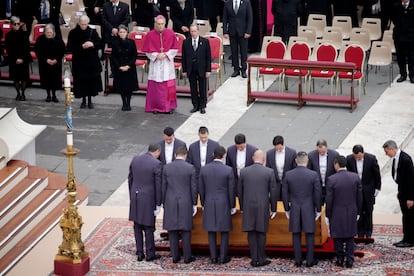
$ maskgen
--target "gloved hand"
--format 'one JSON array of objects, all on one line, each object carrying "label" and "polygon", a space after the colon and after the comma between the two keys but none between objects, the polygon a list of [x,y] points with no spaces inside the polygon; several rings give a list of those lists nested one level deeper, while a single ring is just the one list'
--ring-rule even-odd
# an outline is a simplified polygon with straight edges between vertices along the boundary
[{"label": "gloved hand", "polygon": [[375,190],[374,197],[377,197],[378,193],[379,195],[380,190],[376,189]]},{"label": "gloved hand", "polygon": [[231,215],[237,214],[235,213],[237,212],[236,208],[231,208],[231,213],[230,211]]},{"label": "gloved hand", "polygon": [[290,219],[290,211],[286,211],[285,214],[288,220]]},{"label": "gloved hand", "polygon": [[270,212],[270,219],[274,219],[277,213],[278,212]]},{"label": "gloved hand", "polygon": [[192,216],[194,217],[197,213],[197,205],[193,205],[193,212]]},{"label": "gloved hand", "polygon": [[156,216],[160,213],[161,209],[161,206],[156,206],[156,208],[154,211],[153,210],[154,216]]},{"label": "gloved hand", "polygon": [[316,212],[315,215],[315,221],[316,221],[320,218],[321,214],[321,212]]},{"label": "gloved hand", "polygon": [[360,217],[360,215],[357,215],[357,219],[356,220],[358,221]]},{"label": "gloved hand", "polygon": [[329,218],[327,217],[325,217],[325,222],[328,227],[329,225]]}]

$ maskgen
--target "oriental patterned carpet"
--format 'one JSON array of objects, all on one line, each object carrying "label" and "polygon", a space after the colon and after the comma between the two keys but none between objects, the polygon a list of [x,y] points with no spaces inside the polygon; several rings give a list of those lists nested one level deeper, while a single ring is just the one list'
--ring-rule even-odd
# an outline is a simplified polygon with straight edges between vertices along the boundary
[{"label": "oriental patterned carpet", "polygon": [[[162,258],[153,262],[137,262],[135,252],[135,243],[132,223],[124,219],[117,219],[109,218],[101,222],[85,241],[85,246],[90,255],[90,271],[88,275],[208,275],[299,275],[307,274],[314,275],[399,275],[414,275],[414,248],[401,249],[394,247],[392,243],[400,240],[402,236],[401,226],[385,225],[375,225],[373,237],[376,241],[372,244],[358,245],[360,250],[364,252],[364,258],[356,257],[353,269],[334,267],[334,259],[319,259],[319,264],[311,268],[301,267],[297,269],[294,265],[293,256],[287,257],[270,256],[271,264],[264,267],[251,267],[249,263],[251,259],[247,256],[233,256],[230,262],[224,265],[212,265],[208,255],[196,255],[196,261],[185,265],[182,259],[180,263],[174,264],[169,251],[158,251]],[[169,245],[167,241],[160,237],[160,230],[156,230],[155,236],[157,245]],[[161,221],[157,221],[157,229],[161,228]]]}]

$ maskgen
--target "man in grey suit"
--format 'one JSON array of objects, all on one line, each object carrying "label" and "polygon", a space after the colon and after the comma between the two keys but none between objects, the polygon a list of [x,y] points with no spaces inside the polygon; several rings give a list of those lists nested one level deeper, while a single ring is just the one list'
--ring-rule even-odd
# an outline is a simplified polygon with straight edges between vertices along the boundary
[{"label": "man in grey suit", "polygon": [[362,187],[360,179],[356,173],[347,171],[346,166],[347,162],[345,156],[337,156],[334,161],[336,173],[328,177],[326,188],[326,213],[327,223],[330,227],[330,235],[334,240],[334,247],[337,259],[335,265],[343,267],[346,256],[345,266],[349,268],[353,267],[354,257],[354,237],[357,233],[357,222],[362,206]]},{"label": "man in grey suit", "polygon": [[143,231],[145,234],[146,260],[152,261],[161,257],[155,253],[155,244],[154,240],[155,222],[156,215],[160,212],[161,198],[161,174],[162,166],[161,162],[157,159],[160,153],[160,144],[151,144],[148,149],[147,153],[134,157],[130,165],[128,179],[130,201],[129,220],[134,222],[134,231],[136,243],[136,253],[138,261],[142,261],[145,257],[143,250]]},{"label": "man in grey suit", "polygon": [[163,165],[167,164],[175,160],[175,153],[178,148],[183,147],[187,148],[185,142],[181,140],[176,138],[174,134],[174,129],[171,127],[166,127],[163,132],[163,139],[164,140],[160,141],[161,151],[159,158]]},{"label": "man in grey suit", "polygon": [[314,243],[315,221],[319,219],[321,210],[321,188],[317,173],[307,168],[308,158],[306,152],[301,151],[297,153],[296,162],[298,167],[287,172],[282,184],[283,201],[286,215],[289,220],[289,231],[292,232],[293,245],[295,258],[295,266],[299,268],[302,264],[301,239],[301,232],[305,232],[306,236],[306,267],[311,267],[317,264],[317,260],[314,259]]},{"label": "man in grey suit", "polygon": [[193,166],[185,161],[187,154],[187,149],[184,147],[178,147],[175,153],[176,159],[163,167],[162,186],[162,199],[164,210],[163,225],[163,229],[168,230],[168,235],[174,264],[180,262],[179,243],[179,232],[182,236],[184,263],[188,264],[196,259],[191,254],[191,231],[193,228],[193,217],[197,212],[197,185],[196,181],[195,170]]},{"label": "man in grey suit", "polygon": [[[217,146],[214,151],[214,161],[208,164],[201,169],[200,174],[199,190],[201,203],[204,209],[203,216],[203,229],[208,231],[208,237],[211,260],[213,264],[219,263],[224,264],[230,261],[230,257],[227,255],[229,239],[229,233],[232,229],[232,222],[231,215],[236,214],[234,189],[235,184],[232,169],[228,166],[224,164],[225,156],[225,148],[221,146]],[[220,253],[220,259],[217,258],[216,237],[217,232],[221,232]]]},{"label": "man in grey suit", "polygon": [[207,164],[213,161],[213,153],[215,149],[219,144],[215,141],[209,138],[209,132],[206,126],[201,126],[198,131],[199,141],[194,142],[190,145],[187,158],[187,162],[194,165],[196,172],[197,180],[198,182],[198,177],[200,173],[200,169]]},{"label": "man in grey suit", "polygon": [[317,172],[320,179],[320,184],[322,188],[322,196],[321,200],[322,206],[325,202],[326,188],[326,179],[331,175],[335,173],[334,163],[334,159],[339,156],[338,152],[334,150],[328,149],[327,141],[323,139],[319,139],[316,144],[316,149],[308,153],[308,158],[309,160],[308,164],[308,168]]},{"label": "man in grey suit", "polygon": [[242,231],[248,232],[248,241],[251,257],[251,266],[255,267],[268,265],[271,261],[266,258],[265,248],[266,242],[266,234],[269,224],[269,216],[272,220],[276,215],[276,183],[275,176],[272,170],[264,166],[265,159],[263,151],[257,150],[253,156],[254,164],[241,170],[238,186],[240,210],[243,212]]},{"label": "man in grey suit", "polygon": [[284,145],[284,137],[278,135],[273,138],[273,144],[274,148],[267,151],[266,156],[266,166],[274,170],[275,177],[277,186],[277,200],[282,200],[282,181],[285,176],[286,172],[295,168],[296,166],[296,150],[295,150]]}]

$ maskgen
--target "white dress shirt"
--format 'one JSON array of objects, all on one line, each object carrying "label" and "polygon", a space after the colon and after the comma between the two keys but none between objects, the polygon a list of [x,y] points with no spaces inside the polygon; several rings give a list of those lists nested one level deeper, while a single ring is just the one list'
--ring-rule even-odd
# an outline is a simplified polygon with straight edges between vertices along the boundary
[{"label": "white dress shirt", "polygon": [[363,169],[363,164],[364,160],[363,158],[360,160],[356,160],[356,162],[357,172],[360,179],[362,179]]},{"label": "white dress shirt", "polygon": [[200,159],[201,167],[205,166],[206,162],[207,152],[207,146],[208,140],[206,143],[202,143],[200,140]]},{"label": "white dress shirt", "polygon": [[174,151],[173,153],[174,145],[174,140],[169,144],[165,142],[165,156],[166,164],[170,163],[171,162],[172,162]]},{"label": "white dress shirt", "polygon": [[244,168],[245,167],[246,155],[246,149],[245,147],[242,151],[238,150],[237,150],[236,155],[236,159],[237,173],[239,177],[240,175],[240,170]]},{"label": "white dress shirt", "polygon": [[285,156],[285,149],[281,150],[283,151],[276,151],[275,156],[275,161],[276,167],[278,174],[280,180],[282,180],[284,168]]},{"label": "white dress shirt", "polygon": [[323,155],[319,155],[319,162],[320,172],[322,183],[323,188],[325,185],[325,181],[327,169],[327,154]]}]

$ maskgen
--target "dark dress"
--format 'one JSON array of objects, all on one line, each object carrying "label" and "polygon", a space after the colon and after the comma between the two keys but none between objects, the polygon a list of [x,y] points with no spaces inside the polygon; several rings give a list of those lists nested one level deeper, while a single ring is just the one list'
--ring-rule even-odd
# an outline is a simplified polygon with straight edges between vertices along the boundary
[{"label": "dark dress", "polygon": [[[9,75],[11,80],[16,81],[29,81],[29,65],[32,60],[30,53],[30,45],[27,32],[20,30],[15,31],[13,30],[6,34],[5,41],[6,46],[5,48],[7,52],[8,56],[9,68]],[[16,59],[23,59],[23,64],[16,64]]]},{"label": "dark dress", "polygon": [[[35,46],[35,51],[38,59],[39,65],[39,70],[41,87],[45,89],[57,90],[62,88],[62,59],[65,52],[65,46],[62,39],[56,37],[48,39],[45,35],[41,35],[36,41]],[[47,59],[56,59],[57,63],[54,65],[50,65],[47,63]]]},{"label": "dark dress", "polygon": [[260,51],[262,46],[263,38],[266,34],[267,30],[267,23],[266,19],[267,13],[267,0],[251,0],[251,4],[253,13],[253,24],[251,36],[248,42],[248,50],[252,53]]},{"label": "dark dress", "polygon": [[[102,67],[98,54],[98,50],[101,49],[101,40],[95,29],[89,27],[85,30],[82,30],[78,25],[75,29],[71,30],[68,37],[67,51],[73,54],[72,61],[73,89],[75,97],[78,98],[89,96],[95,96],[103,90],[101,75]],[[95,47],[83,49],[81,45],[87,41],[92,41]]]},{"label": "dark dress", "polygon": [[[113,66],[113,91],[121,93],[130,93],[138,89],[138,84],[136,68],[135,63],[137,57],[137,53],[136,46],[134,41],[128,38],[123,40],[119,38],[114,40],[112,45],[111,62]],[[119,69],[119,67],[129,65],[130,69],[124,72]]]}]

